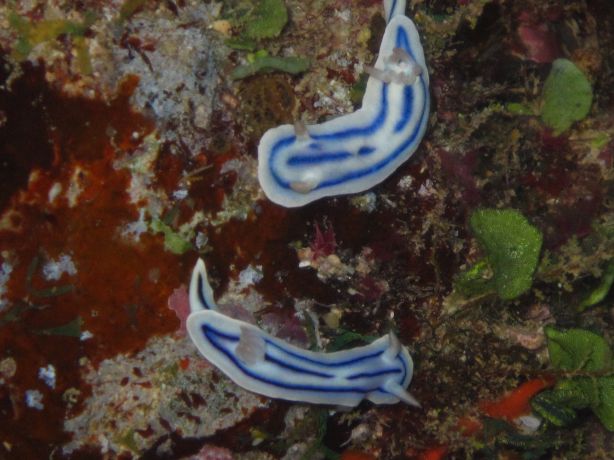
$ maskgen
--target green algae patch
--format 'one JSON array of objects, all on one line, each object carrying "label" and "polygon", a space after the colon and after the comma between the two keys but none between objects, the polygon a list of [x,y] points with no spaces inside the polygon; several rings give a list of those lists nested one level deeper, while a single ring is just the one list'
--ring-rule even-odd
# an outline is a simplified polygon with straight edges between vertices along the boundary
[{"label": "green algae patch", "polygon": [[155,233],[162,233],[164,236],[164,246],[166,250],[174,254],[179,255],[183,254],[193,248],[192,244],[179,233],[174,231],[169,225],[158,219],[153,219],[150,225],[151,230]]},{"label": "green algae patch", "polygon": [[333,352],[341,350],[346,349],[352,345],[358,343],[362,345],[364,344],[368,344],[376,340],[377,336],[365,335],[354,332],[346,330],[340,329],[338,335],[334,337],[330,344],[326,347],[328,352]]},{"label": "green algae patch", "polygon": [[245,32],[246,36],[253,39],[271,38],[276,37],[280,34],[288,20],[287,8],[282,0],[261,0],[249,16],[246,23]]},{"label": "green algae patch", "polygon": [[495,290],[494,281],[492,277],[492,272],[486,260],[481,260],[467,270],[461,273],[456,277],[454,286],[456,291],[468,298],[481,295]]},{"label": "green algae patch", "polygon": [[536,110],[530,105],[523,103],[511,102],[505,105],[505,110],[509,113],[513,115],[522,116],[530,116],[535,115]]},{"label": "green algae patch", "polygon": [[131,18],[134,14],[146,4],[147,0],[125,0],[122,4],[120,8],[119,14],[119,18],[120,22],[124,21]]},{"label": "green algae patch", "polygon": [[553,62],[551,71],[545,82],[542,95],[543,103],[541,113],[542,121],[552,129],[557,136],[565,131],[575,122],[584,119],[590,111],[593,95],[591,84],[581,70],[572,62],[566,59],[558,59]]},{"label": "green algae patch", "polygon": [[33,332],[40,335],[61,336],[78,338],[81,336],[83,319],[79,316],[67,323],[59,326],[44,329],[36,330]]},{"label": "green algae patch", "polygon": [[233,37],[226,39],[224,43],[229,47],[236,50],[243,51],[248,51],[252,52],[256,50],[257,46],[257,42],[249,38],[245,37]]},{"label": "green algae patch", "polygon": [[554,388],[539,394],[532,400],[532,407],[541,416],[555,426],[566,426],[575,419],[577,410],[590,408],[607,430],[614,431],[614,382],[612,352],[604,338],[592,332],[581,329],[558,330],[553,327],[547,327],[545,331],[548,341],[548,349],[552,368],[572,374],[572,377],[560,379]]},{"label": "green algae patch", "polygon": [[367,82],[370,75],[364,73],[360,75],[358,80],[350,89],[350,94],[349,94],[351,102],[356,106],[360,105],[366,91]]},{"label": "green algae patch", "polygon": [[86,14],[84,22],[77,22],[66,20],[44,20],[36,22],[31,22],[26,18],[19,15],[13,12],[9,14],[9,23],[11,27],[17,34],[17,39],[13,51],[14,57],[19,60],[25,59],[33,48],[38,44],[57,39],[60,35],[66,35],[72,37],[83,37],[87,30],[95,22],[95,14]]},{"label": "green algae patch", "polygon": [[606,267],[600,281],[599,285],[584,298],[578,307],[578,311],[583,311],[588,308],[598,304],[605,299],[614,283],[614,260],[611,260]]},{"label": "green algae patch", "polygon": [[570,329],[566,331],[560,331],[552,327],[547,327],[545,331],[548,342],[548,348],[551,364],[557,369],[569,371],[577,371],[581,370],[591,372],[609,369],[612,365],[612,354],[608,343],[600,336],[592,332],[581,329]]},{"label": "green algae patch", "polygon": [[293,74],[297,74],[306,71],[310,65],[309,59],[301,57],[285,57],[263,56],[256,56],[253,62],[236,67],[231,74],[231,78],[235,80],[242,79],[260,73],[270,73],[278,71]]},{"label": "green algae patch", "polygon": [[[478,241],[487,254],[486,260],[493,272],[492,284],[495,290],[501,298],[507,300],[515,298],[528,290],[531,286],[534,272],[537,266],[543,238],[541,233],[536,227],[532,226],[520,212],[510,209],[503,210],[489,209],[481,209],[474,212],[470,220],[470,225]],[[485,287],[490,288],[489,284],[483,281]]]}]

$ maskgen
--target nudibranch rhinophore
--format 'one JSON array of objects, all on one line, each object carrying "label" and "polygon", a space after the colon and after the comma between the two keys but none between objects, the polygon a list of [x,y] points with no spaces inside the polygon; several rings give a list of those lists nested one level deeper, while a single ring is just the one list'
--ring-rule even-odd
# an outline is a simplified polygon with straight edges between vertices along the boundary
[{"label": "nudibranch rhinophore", "polygon": [[384,0],[387,24],[375,66],[367,69],[369,76],[361,108],[353,113],[335,118],[321,124],[305,126],[301,123],[282,125],[267,131],[260,141],[258,149],[258,175],[261,186],[268,198],[274,202],[287,207],[297,207],[326,196],[356,193],[370,188],[384,180],[412,155],[418,146],[426,129],[429,112],[429,78],[419,34],[413,22],[404,13],[406,0]]},{"label": "nudibranch rhinophore", "polygon": [[413,362],[406,347],[402,346],[393,332],[376,340],[369,345],[332,353],[321,353],[305,350],[274,337],[251,324],[228,317],[217,310],[208,280],[204,262],[200,259],[193,270],[189,295],[191,312],[187,320],[187,328],[189,335],[201,354],[237,384],[250,391],[274,398],[300,402],[347,406],[352,407],[367,399],[377,404],[392,404],[401,401],[419,407],[419,403],[406,389],[411,380],[413,372]]}]

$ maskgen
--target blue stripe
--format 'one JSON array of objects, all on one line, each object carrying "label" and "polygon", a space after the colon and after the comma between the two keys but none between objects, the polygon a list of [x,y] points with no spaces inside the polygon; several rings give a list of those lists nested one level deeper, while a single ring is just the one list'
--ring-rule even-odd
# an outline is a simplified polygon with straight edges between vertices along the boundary
[{"label": "blue stripe", "polygon": [[[373,134],[376,131],[383,125],[387,116],[388,108],[388,84],[382,84],[382,104],[378,114],[369,126],[357,128],[353,128],[328,134],[318,135],[311,135],[312,139],[321,140],[348,140],[348,138]],[[274,161],[277,155],[285,148],[293,144],[297,140],[295,135],[278,140],[272,147],[268,162],[269,169],[275,181],[281,186],[287,189],[291,188],[288,182],[283,180],[276,172],[274,166]]]},{"label": "blue stripe", "polygon": [[302,368],[284,362],[267,354],[265,356],[265,360],[271,362],[281,367],[292,371],[298,373],[324,378],[334,378],[334,375],[323,373]]},{"label": "blue stripe", "polygon": [[[370,354],[347,360],[334,362],[332,363],[319,361],[285,349],[269,339],[265,338],[265,343],[291,357],[317,366],[330,367],[339,367],[356,364],[362,361],[377,357],[385,352],[385,349],[380,350]],[[216,335],[231,342],[237,342],[241,339],[239,336],[222,332],[208,324],[205,324],[201,327],[206,328]]]},{"label": "blue stripe", "polygon": [[[405,127],[411,116],[411,110],[413,103],[413,86],[406,86],[404,89],[404,94],[402,116],[395,127],[394,131],[397,132],[401,131]],[[396,47],[405,50],[410,55],[412,59],[416,60],[412,49],[411,48],[406,31],[400,27],[397,32],[396,42]]]},{"label": "blue stripe", "polygon": [[[364,395],[374,391],[380,390],[379,387],[365,387],[361,386],[351,387],[339,387],[315,385],[294,384],[288,383],[265,377],[255,373],[247,368],[228,350],[218,343],[215,337],[216,331],[205,323],[201,327],[204,335],[214,348],[215,348],[223,354],[236,366],[245,374],[258,381],[285,389],[292,390],[333,393],[356,393]],[[222,337],[228,337],[228,334],[218,334]]]},{"label": "blue stripe", "polygon": [[369,135],[373,134],[377,131],[384,125],[388,112],[388,84],[384,83],[382,85],[381,106],[378,114],[370,124],[364,127],[350,128],[340,131],[332,133],[316,135],[312,135],[311,137],[316,140],[347,140],[353,137]]},{"label": "blue stripe", "polygon": [[371,354],[343,361],[334,362],[334,363],[319,361],[315,359],[309,358],[294,352],[286,350],[277,344],[269,340],[265,339],[266,343],[291,357],[313,365],[333,368],[338,367],[350,366],[379,356],[385,352],[385,349],[371,353]]},{"label": "blue stripe", "polygon": [[302,154],[296,155],[289,157],[287,161],[287,165],[292,166],[296,166],[308,164],[312,164],[326,162],[332,162],[344,160],[354,156],[353,154],[347,151],[342,151],[338,152],[334,152],[318,154]]},{"label": "blue stripe", "polygon": [[387,369],[375,372],[365,372],[349,375],[351,376],[345,377],[349,380],[353,380],[361,378],[369,378],[376,377],[384,375],[402,373],[404,369],[398,368],[392,369]]},{"label": "blue stripe", "polygon": [[406,151],[416,139],[426,120],[425,116],[428,106],[428,96],[426,92],[426,87],[422,76],[420,78],[424,98],[426,102],[423,110],[421,114],[420,122],[417,124],[416,128],[405,142],[388,156],[381,161],[367,168],[353,172],[348,173],[339,177],[325,181],[319,184],[318,189],[337,185],[351,180],[355,180],[374,173],[382,169]]},{"label": "blue stripe", "polygon": [[[345,182],[359,179],[375,173],[384,168],[407,150],[415,142],[418,135],[426,123],[429,104],[429,96],[426,88],[426,84],[423,76],[418,76],[421,84],[424,106],[420,116],[420,120],[415,129],[404,143],[388,156],[372,166],[355,171],[351,171],[341,176],[319,183],[314,190],[339,185]],[[368,126],[348,129],[332,133],[319,135],[312,135],[313,139],[319,140],[340,141],[353,137],[371,135],[381,128],[388,115],[388,84],[382,84],[382,103],[378,115]],[[290,190],[290,184],[279,176],[274,167],[276,156],[285,148],[293,144],[296,139],[295,135],[278,140],[272,147],[268,162],[269,169],[273,178],[280,187]],[[414,101],[413,87],[405,87],[402,114],[394,128],[395,132],[401,131],[411,118]],[[321,161],[340,161],[344,158],[334,156],[337,152],[333,152],[333,158],[317,154],[313,161],[306,160],[307,156],[296,156],[289,159],[288,164],[297,166],[303,164],[315,164]],[[410,45],[407,33],[403,28],[399,26],[395,42],[397,46],[404,49],[415,61],[415,57]]]},{"label": "blue stripe", "polygon": [[411,110],[413,103],[413,87],[408,85],[404,87],[403,106],[401,118],[400,118],[395,126],[394,131],[396,133],[403,130],[405,128],[411,117]]},{"label": "blue stripe", "polygon": [[392,18],[394,14],[394,11],[396,7],[397,0],[394,0],[391,7],[389,17],[387,18],[387,22],[389,22]]},{"label": "blue stripe", "polygon": [[199,300],[203,306],[204,305],[208,310],[214,310],[214,309],[211,305],[210,306],[206,300],[206,296],[204,294],[204,283],[202,275],[198,272],[198,279],[197,277],[198,287],[197,292]]},{"label": "blue stripe", "polygon": [[377,150],[375,149],[377,148],[366,146],[362,146],[364,147],[360,147],[358,151],[358,154],[362,156],[370,154]]},{"label": "blue stripe", "polygon": [[397,48],[401,48],[407,52],[415,62],[416,58],[412,49],[410,43],[407,33],[402,27],[398,27],[397,34],[395,44]]}]

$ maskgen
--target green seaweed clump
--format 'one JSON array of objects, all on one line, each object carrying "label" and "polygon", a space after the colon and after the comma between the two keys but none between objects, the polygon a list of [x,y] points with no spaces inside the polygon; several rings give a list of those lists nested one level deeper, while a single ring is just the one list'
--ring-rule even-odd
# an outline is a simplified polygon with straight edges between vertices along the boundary
[{"label": "green seaweed clump", "polygon": [[258,0],[254,6],[253,1],[247,2],[240,2],[236,5],[229,5],[228,9],[225,14],[226,18],[232,23],[234,28],[238,31],[238,35],[230,38],[226,40],[226,44],[230,47],[234,49],[246,51],[253,51],[257,49],[259,40],[278,37],[287,23],[288,19],[288,12],[283,0]]},{"label": "green seaweed clump", "polygon": [[310,67],[310,62],[307,58],[299,57],[282,57],[270,56],[256,53],[253,59],[245,65],[240,65],[235,68],[231,74],[231,78],[235,80],[245,78],[260,73],[269,73],[277,71],[293,74],[297,74],[305,71]]},{"label": "green seaweed clump", "polygon": [[246,22],[245,33],[247,37],[254,39],[272,38],[276,37],[280,34],[288,20],[288,15],[286,7],[283,0],[261,0],[248,17]]},{"label": "green seaweed clump", "polygon": [[166,250],[174,254],[179,255],[183,254],[193,248],[192,244],[182,236],[179,232],[175,232],[168,224],[159,219],[153,219],[149,226],[154,233],[162,233],[164,237],[164,246]]},{"label": "green seaweed clump", "polygon": [[581,70],[576,67],[574,63],[566,59],[558,59],[553,62],[551,71],[545,82],[543,90],[543,102],[541,116],[543,122],[554,130],[556,136],[570,128],[572,124],[585,118],[590,110],[593,96],[591,84]]},{"label": "green seaweed clump", "polygon": [[[543,238],[541,232],[529,223],[521,213],[512,209],[501,210],[491,209],[481,209],[474,212],[470,219],[470,225],[480,245],[486,253],[486,263],[482,260],[469,270],[458,277],[456,286],[463,293],[473,295],[494,290],[504,300],[514,299],[528,290],[532,286],[533,275],[538,263]],[[489,270],[492,270],[492,277],[488,278]]]},{"label": "green seaweed clump", "polygon": [[614,283],[614,260],[611,260],[607,265],[598,286],[587,295],[582,301],[578,307],[578,311],[583,311],[588,308],[598,304],[605,299]]},{"label": "green seaweed clump", "polygon": [[61,336],[77,338],[81,336],[83,320],[79,315],[76,318],[72,320],[65,324],[59,326],[43,329],[36,330],[33,332],[40,335]]},{"label": "green seaweed clump", "polygon": [[557,370],[567,372],[570,376],[559,380],[553,389],[542,392],[533,399],[531,404],[536,413],[555,426],[566,426],[575,419],[577,410],[590,408],[607,430],[614,431],[614,372],[612,351],[604,338],[592,332],[581,329],[558,330],[553,327],[547,327],[545,331],[548,341],[548,349],[552,367]]},{"label": "green seaweed clump", "polygon": [[288,20],[288,12],[283,0],[260,0],[253,8],[245,10],[238,9],[230,12],[231,21],[236,25],[240,25],[239,35],[226,40],[225,44],[233,49],[252,52],[247,55],[247,64],[237,66],[230,75],[232,79],[236,80],[262,73],[283,72],[291,74],[296,74],[306,71],[309,67],[310,63],[307,58],[294,56],[287,57],[275,56],[270,56],[265,49],[254,52],[260,46],[259,41],[276,37],[280,35]]}]

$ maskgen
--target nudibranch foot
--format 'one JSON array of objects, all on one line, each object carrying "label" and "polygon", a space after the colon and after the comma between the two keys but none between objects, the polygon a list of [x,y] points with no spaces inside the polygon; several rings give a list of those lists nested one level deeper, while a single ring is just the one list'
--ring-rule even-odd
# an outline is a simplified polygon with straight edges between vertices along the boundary
[{"label": "nudibranch foot", "polygon": [[269,397],[301,402],[354,407],[364,399],[380,404],[392,404],[401,401],[419,407],[418,403],[406,390],[412,378],[413,363],[408,351],[392,333],[378,339],[368,345],[338,352],[322,353],[302,349],[272,336],[253,325],[224,315],[216,310],[204,263],[199,259],[194,268],[190,285],[191,313],[186,321],[189,335],[201,354],[237,384],[246,389]]},{"label": "nudibranch foot", "polygon": [[415,152],[426,130],[430,103],[429,96],[429,77],[418,32],[413,22],[404,15],[405,2],[401,0],[386,0],[384,4],[388,22],[374,67],[366,67],[369,77],[360,110],[316,125],[282,125],[267,131],[261,139],[258,148],[258,179],[268,199],[285,207],[301,206],[323,197],[362,192],[383,181]]}]

